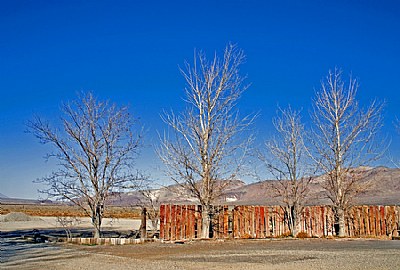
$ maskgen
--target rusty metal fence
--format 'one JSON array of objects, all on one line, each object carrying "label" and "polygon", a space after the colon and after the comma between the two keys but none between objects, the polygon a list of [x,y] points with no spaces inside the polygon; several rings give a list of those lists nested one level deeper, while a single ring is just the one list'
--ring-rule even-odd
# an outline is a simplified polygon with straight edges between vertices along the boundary
[{"label": "rusty metal fence", "polygon": [[[279,237],[287,235],[289,231],[285,214],[281,206],[231,206],[223,205],[221,206],[214,206],[211,217],[210,238],[268,238]],[[399,236],[400,206],[354,206],[348,213],[346,217],[346,231],[348,236],[353,237],[374,237]],[[173,205],[168,204],[160,206],[160,239],[167,240],[187,240],[200,238],[202,225],[201,214],[201,206],[197,205]],[[330,206],[309,206],[304,208],[301,216],[300,231],[304,233],[309,237],[322,237],[329,236],[334,234],[334,216]]]}]

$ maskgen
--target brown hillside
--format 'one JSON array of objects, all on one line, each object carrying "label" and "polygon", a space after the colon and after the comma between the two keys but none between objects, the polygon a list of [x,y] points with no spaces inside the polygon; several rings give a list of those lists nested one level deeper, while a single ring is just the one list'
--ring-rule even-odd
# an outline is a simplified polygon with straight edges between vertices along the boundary
[{"label": "brown hillside", "polygon": [[[400,169],[381,167],[374,168],[368,167],[361,167],[356,169],[361,176],[366,181],[371,181],[375,185],[367,192],[359,196],[355,201],[356,204],[395,205],[400,205]],[[248,184],[241,181],[232,181],[229,187],[221,198],[220,203],[233,204],[255,204],[274,205],[279,204],[280,199],[275,196],[272,186],[274,180],[266,180],[264,181]],[[197,203],[195,199],[190,196],[186,191],[176,185],[162,188],[154,191],[159,197],[160,203],[171,203],[175,204],[184,203]],[[310,186],[309,198],[307,202],[308,205],[314,205],[329,204],[330,202],[326,197],[320,184],[324,177],[320,176],[315,178],[313,183]],[[127,204],[134,204],[143,199],[137,192],[126,194],[121,194],[112,200],[112,204],[126,205]]]}]

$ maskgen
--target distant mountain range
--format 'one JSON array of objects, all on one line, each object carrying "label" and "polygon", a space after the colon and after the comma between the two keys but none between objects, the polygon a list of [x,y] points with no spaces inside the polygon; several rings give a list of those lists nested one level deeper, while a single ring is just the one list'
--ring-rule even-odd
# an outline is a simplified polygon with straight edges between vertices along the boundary
[{"label": "distant mountain range", "polygon": [[[367,167],[362,167],[356,169],[362,178],[362,181],[372,183],[371,188],[366,192],[358,196],[353,203],[357,204],[368,204],[377,205],[400,204],[400,169],[393,169],[382,167],[373,168]],[[226,192],[226,196],[232,200],[237,199],[236,204],[265,204],[270,205],[279,204],[281,199],[275,195],[273,188],[274,180],[267,180],[243,186]],[[309,192],[306,204],[311,205],[319,205],[330,204],[329,200],[324,193],[321,183],[324,177],[320,176],[313,179],[313,180],[309,187]]]},{"label": "distant mountain range", "polygon": [[7,204],[37,204],[50,203],[54,203],[50,200],[41,200],[29,199],[11,198],[1,193],[0,194],[0,203]]},{"label": "distant mountain range", "polygon": [[[369,181],[375,184],[369,190],[355,199],[355,204],[386,205],[400,205],[400,169],[381,167],[361,167],[356,169],[364,181]],[[275,180],[268,180],[247,184],[239,180],[234,181],[230,181],[223,195],[220,199],[219,203],[234,205],[275,205],[280,203],[280,198],[276,196],[272,187]],[[158,203],[184,204],[195,204],[198,202],[194,198],[181,187],[177,185],[151,190],[152,200],[158,200]],[[148,201],[139,191],[115,194],[107,200],[109,205],[119,205],[124,206],[141,204],[142,202],[147,203]],[[307,204],[310,205],[318,205],[329,204],[330,202],[326,197],[320,183],[324,177],[320,176],[315,178],[309,188],[310,189]],[[1,202],[6,203],[17,203],[21,204],[26,203],[42,203],[51,203],[51,201],[28,200],[9,198],[0,193]]]},{"label": "distant mountain range", "polygon": [[[400,169],[396,169],[383,167],[362,167],[355,169],[363,180],[374,183],[368,191],[358,196],[355,200],[355,204],[386,205],[400,205]],[[272,187],[275,180],[267,180],[249,184],[238,180],[236,181],[231,181],[220,200],[220,203],[235,205],[243,204],[260,205],[275,205],[280,203],[280,198],[276,196]],[[185,203],[197,203],[196,199],[192,197],[181,187],[177,185],[173,185],[151,191],[154,199],[158,197],[159,202],[176,204]],[[320,185],[323,178],[324,177],[320,176],[315,178],[309,188],[310,189],[307,204],[310,205],[316,205],[329,204],[330,202],[324,194],[324,191]],[[133,205],[146,200],[139,192],[131,192],[129,193],[119,194],[111,199],[109,203],[124,205]]]}]

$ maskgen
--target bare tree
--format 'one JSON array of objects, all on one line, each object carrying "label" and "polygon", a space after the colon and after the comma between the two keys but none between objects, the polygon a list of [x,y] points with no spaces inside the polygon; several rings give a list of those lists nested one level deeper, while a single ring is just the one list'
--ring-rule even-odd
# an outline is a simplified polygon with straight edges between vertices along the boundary
[{"label": "bare tree", "polygon": [[81,221],[79,217],[61,216],[57,216],[56,219],[56,223],[62,226],[64,229],[65,230],[67,239],[71,239],[72,238],[72,234],[71,229],[72,227],[77,225],[81,223]]},{"label": "bare tree", "polygon": [[199,201],[202,207],[202,238],[209,238],[211,206],[230,182],[221,180],[232,180],[237,177],[249,148],[251,136],[242,141],[237,135],[247,129],[252,122],[254,117],[240,118],[238,112],[235,108],[239,98],[247,87],[243,85],[244,77],[239,75],[239,67],[243,62],[245,57],[243,51],[238,49],[233,45],[228,45],[225,49],[222,60],[215,55],[212,61],[208,61],[202,52],[195,56],[193,67],[186,63],[186,71],[181,70],[187,84],[185,91],[186,95],[187,110],[177,117],[173,112],[164,114],[162,118],[172,131],[172,138],[165,134],[161,141],[161,146],[159,150],[159,156],[166,166],[170,177]]},{"label": "bare tree", "polygon": [[345,214],[354,197],[368,188],[369,184],[363,181],[355,167],[366,165],[380,157],[382,153],[374,142],[376,135],[382,124],[381,113],[383,105],[373,101],[366,110],[360,108],[355,98],[358,88],[358,81],[350,77],[347,86],[342,79],[342,71],[335,69],[334,71],[330,71],[325,81],[321,82],[321,89],[316,95],[314,102],[313,120],[316,128],[312,138],[316,153],[314,158],[325,177],[323,184],[327,197],[332,201],[335,217],[336,233],[340,236],[345,236]]},{"label": "bare tree", "polygon": [[40,117],[36,117],[28,123],[28,129],[44,144],[53,145],[54,151],[46,156],[47,159],[54,158],[58,161],[57,169],[47,176],[37,180],[48,187],[40,192],[56,199],[69,201],[82,208],[91,218],[94,229],[94,238],[99,238],[101,234],[100,230],[107,197],[115,191],[119,191],[129,184],[130,188],[137,179],[137,174],[132,172],[133,162],[136,157],[142,138],[141,131],[135,136],[133,130],[133,121],[126,107],[118,107],[114,104],[97,100],[92,93],[88,93],[76,100],[62,106],[62,129],[52,128],[49,123],[43,121]]},{"label": "bare tree", "polygon": [[[391,154],[389,152],[388,158],[391,163],[397,168],[400,168],[400,161]],[[394,125],[396,131],[399,136],[400,134],[400,121],[396,116],[396,119],[393,125]]]},{"label": "bare tree", "polygon": [[308,193],[308,188],[311,181],[311,174],[308,157],[308,150],[305,144],[304,137],[305,133],[304,126],[301,122],[301,116],[299,111],[292,110],[290,107],[287,109],[280,109],[278,116],[273,119],[273,124],[278,134],[277,138],[273,138],[265,143],[268,155],[260,155],[261,160],[264,162],[270,172],[275,176],[277,180],[273,185],[275,191],[277,196],[282,199],[283,207],[290,231],[292,236],[297,236],[300,218]]},{"label": "bare tree", "polygon": [[[141,206],[142,212],[146,212],[146,219],[151,221],[151,230],[154,235],[158,229],[160,219],[159,212],[159,208],[161,204],[160,199],[161,194],[160,190],[155,188],[156,180],[150,179],[150,176],[143,176],[143,181],[141,187],[138,191],[141,196],[139,198],[137,203],[130,206],[133,207]],[[146,226],[147,229],[147,223]]]},{"label": "bare tree", "polygon": [[154,234],[157,230],[159,225],[160,217],[159,212],[160,204],[160,191],[158,190],[147,188],[148,189],[144,189],[140,190],[141,195],[143,196],[143,200],[141,201],[140,202],[142,208],[146,208],[146,212],[147,218],[151,223],[152,231]]}]

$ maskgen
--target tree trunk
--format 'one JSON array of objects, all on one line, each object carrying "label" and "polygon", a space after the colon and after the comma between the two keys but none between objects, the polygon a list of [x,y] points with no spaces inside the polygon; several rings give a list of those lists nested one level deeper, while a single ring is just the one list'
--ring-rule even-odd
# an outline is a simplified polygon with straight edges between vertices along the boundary
[{"label": "tree trunk", "polygon": [[101,229],[102,215],[102,211],[101,206],[97,206],[95,211],[92,216],[92,223],[94,227],[93,235],[94,236],[92,237],[96,239],[101,237]]},{"label": "tree trunk", "polygon": [[144,207],[143,207],[141,216],[141,220],[140,233],[141,239],[143,239],[147,238],[147,209]]},{"label": "tree trunk", "polygon": [[291,220],[290,218],[291,224],[291,233],[292,237],[296,237],[296,236],[298,232],[298,222],[297,217],[296,208],[297,207],[293,206],[291,208]]},{"label": "tree trunk", "polygon": [[346,236],[345,227],[345,212],[343,208],[337,207],[335,212],[335,225],[336,235],[340,237],[344,237]]},{"label": "tree trunk", "polygon": [[202,208],[201,217],[202,215],[202,223],[201,234],[201,238],[209,238],[210,230],[210,225],[211,221],[210,216],[210,206],[203,205]]},{"label": "tree trunk", "polygon": [[93,236],[93,238],[100,238],[101,234],[100,225],[101,227],[101,222],[99,217],[98,216],[94,216],[96,217],[92,218],[92,222],[94,227]]}]

